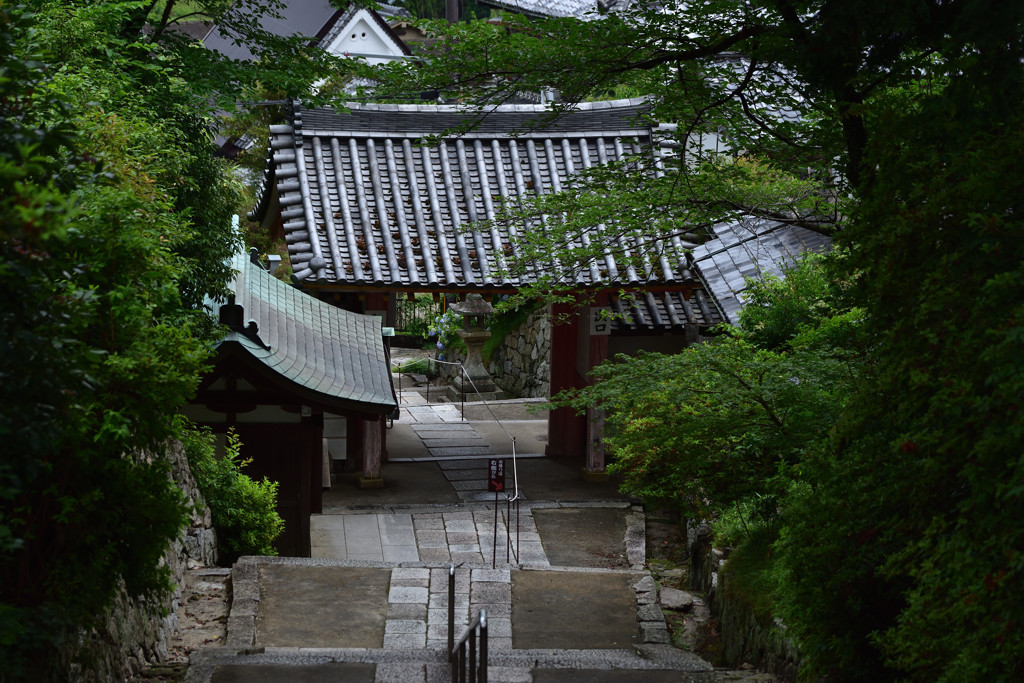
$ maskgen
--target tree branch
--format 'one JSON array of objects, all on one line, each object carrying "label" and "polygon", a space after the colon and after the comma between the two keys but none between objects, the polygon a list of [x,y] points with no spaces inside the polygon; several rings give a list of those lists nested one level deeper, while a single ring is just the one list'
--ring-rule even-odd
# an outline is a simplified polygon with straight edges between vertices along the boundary
[{"label": "tree branch", "polygon": [[664,64],[688,61],[715,56],[727,51],[740,42],[765,33],[776,28],[771,26],[757,25],[753,26],[745,26],[738,32],[721,40],[717,43],[690,50],[669,52],[658,56],[635,62],[628,62],[620,66],[608,69],[613,73],[618,73],[636,70],[648,70]]}]

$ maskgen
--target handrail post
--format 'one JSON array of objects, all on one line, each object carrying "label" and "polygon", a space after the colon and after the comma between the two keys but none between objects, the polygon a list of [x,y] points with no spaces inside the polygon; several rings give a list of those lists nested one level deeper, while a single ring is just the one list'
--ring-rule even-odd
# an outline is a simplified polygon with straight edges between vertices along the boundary
[{"label": "handrail post", "polygon": [[480,610],[480,637],[479,674],[476,680],[480,683],[487,683],[487,651],[488,631],[486,614],[486,610]]},{"label": "handrail post", "polygon": [[455,607],[455,566],[452,562],[449,569],[448,590],[448,655],[449,662],[453,662],[454,635],[455,623],[454,625]]},{"label": "handrail post", "polygon": [[[486,610],[482,609],[464,630],[457,640],[457,644],[452,647],[449,652],[449,660],[451,664],[451,677],[453,683],[481,682],[486,683],[487,677],[487,641],[488,635]],[[479,651],[477,645],[479,641]]]}]

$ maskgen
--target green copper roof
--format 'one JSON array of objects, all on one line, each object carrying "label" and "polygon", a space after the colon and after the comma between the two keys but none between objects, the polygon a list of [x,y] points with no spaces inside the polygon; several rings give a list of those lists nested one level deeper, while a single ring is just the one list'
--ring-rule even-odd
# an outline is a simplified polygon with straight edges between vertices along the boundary
[{"label": "green copper roof", "polygon": [[[224,352],[228,344],[236,344],[258,361],[295,385],[294,389],[329,407],[379,413],[390,412],[396,405],[379,317],[352,313],[327,304],[277,279],[245,255],[240,253],[232,262],[237,274],[231,286],[235,296],[234,304],[241,307],[241,323],[248,328],[230,330],[217,347]],[[215,316],[228,303],[213,303]]]}]

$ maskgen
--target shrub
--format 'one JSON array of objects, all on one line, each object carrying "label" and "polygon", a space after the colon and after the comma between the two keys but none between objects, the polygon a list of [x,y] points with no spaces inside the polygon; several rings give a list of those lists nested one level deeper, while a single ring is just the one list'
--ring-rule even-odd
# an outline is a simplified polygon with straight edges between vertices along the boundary
[{"label": "shrub", "polygon": [[427,375],[431,374],[430,361],[426,358],[419,358],[406,361],[395,366],[396,370],[406,374],[410,373],[414,373]]},{"label": "shrub", "polygon": [[495,351],[501,346],[508,334],[514,331],[524,324],[532,313],[540,307],[540,301],[532,300],[518,307],[502,310],[497,310],[490,317],[488,327],[492,335],[484,344],[482,350],[482,356],[485,363],[489,363]]},{"label": "shrub", "polygon": [[240,440],[234,432],[229,432],[225,452],[221,458],[216,456],[212,435],[206,430],[194,430],[184,442],[191,468],[199,488],[211,510],[213,522],[218,534],[218,550],[221,564],[230,564],[243,555],[277,555],[272,542],[284,531],[284,523],[276,510],[278,483],[265,478],[258,482],[240,471],[249,461],[240,457]]}]

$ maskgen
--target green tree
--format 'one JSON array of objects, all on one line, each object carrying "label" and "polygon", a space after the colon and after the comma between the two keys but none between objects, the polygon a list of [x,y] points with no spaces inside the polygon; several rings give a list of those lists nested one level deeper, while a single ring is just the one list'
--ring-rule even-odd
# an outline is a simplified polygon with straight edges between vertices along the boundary
[{"label": "green tree", "polygon": [[[742,327],[724,330],[715,340],[689,347],[676,355],[642,354],[633,357],[621,356],[593,370],[592,385],[557,396],[556,402],[584,411],[593,407],[605,413],[605,441],[614,458],[609,470],[622,474],[624,492],[663,505],[676,506],[692,517],[707,519],[757,498],[762,523],[773,517],[799,474],[805,448],[820,442],[835,423],[862,373],[864,351],[856,345],[859,310],[828,310],[824,302],[834,297],[819,258],[811,257],[785,272],[785,277],[750,283],[755,300],[771,302],[755,315],[745,315]],[[762,320],[773,319],[772,335],[765,335]],[[772,346],[761,344],[779,338],[786,342]]]},{"label": "green tree", "polygon": [[160,454],[164,443],[182,430],[172,416],[193,395],[217,330],[201,306],[204,296],[223,293],[238,240],[229,227],[240,197],[230,168],[213,156],[210,108],[218,95],[233,100],[246,81],[219,81],[226,73],[252,74],[257,65],[222,64],[168,34],[142,34],[138,19],[144,3],[50,0],[27,7],[0,6],[0,253],[0,326],[4,331],[0,373],[0,593],[0,678],[15,680],[64,679],[55,654],[58,644],[103,614],[122,582],[131,596],[156,596],[168,588],[168,574],[158,561],[184,522],[184,503]]},{"label": "green tree", "polygon": [[[856,667],[869,680],[868,664],[884,654],[890,666],[919,680],[1016,680],[1023,674],[1024,644],[1019,627],[1024,549],[1018,521],[1024,513],[1024,463],[1020,456],[1022,373],[1020,358],[1023,238],[1020,204],[1022,178],[1017,159],[1024,145],[1019,104],[1000,101],[1003,86],[979,89],[991,64],[979,74],[969,67],[963,75],[972,81],[920,101],[916,112],[893,112],[892,130],[900,145],[873,148],[871,158],[885,178],[861,204],[848,238],[863,269],[856,295],[870,304],[869,333],[879,339],[878,372],[849,408],[831,448],[815,466],[818,487],[796,502],[784,551],[790,559],[792,598],[787,619],[810,647],[828,652],[836,667]],[[804,519],[832,519],[829,529],[815,529]]]},{"label": "green tree", "polygon": [[[618,170],[619,179],[596,175],[590,187],[539,200],[545,216],[567,215],[570,232],[604,223],[653,234],[694,234],[715,221],[749,213],[832,231],[848,254],[836,276],[852,283],[851,302],[863,309],[862,329],[877,363],[851,398],[823,448],[803,452],[800,477],[808,484],[786,500],[784,534],[778,549],[788,572],[782,615],[802,647],[807,674],[824,673],[836,680],[1016,680],[1024,674],[1021,531],[1024,466],[1020,458],[1021,310],[1021,108],[1016,96],[1024,79],[1024,5],[986,0],[867,2],[863,0],[771,0],[749,3],[713,0],[701,3],[664,3],[582,21],[511,21],[500,27],[453,26],[432,48],[435,60],[413,74],[408,65],[389,65],[381,78],[395,78],[395,92],[436,88],[482,108],[524,90],[559,87],[567,105],[626,85],[650,93],[653,119],[677,124],[678,165],[664,174],[642,160]],[[688,149],[688,133],[719,131],[752,167]],[[517,208],[517,221],[542,212]],[[557,233],[553,245],[570,243]]]}]

